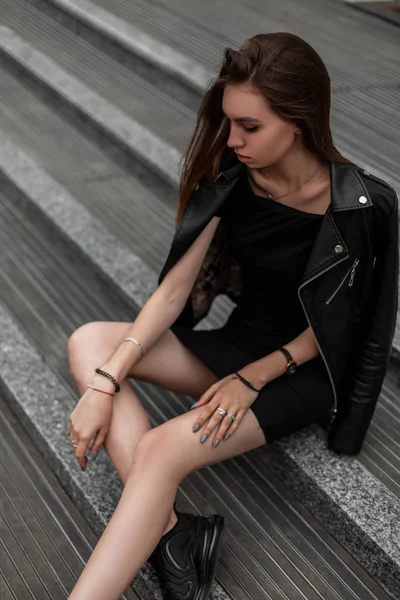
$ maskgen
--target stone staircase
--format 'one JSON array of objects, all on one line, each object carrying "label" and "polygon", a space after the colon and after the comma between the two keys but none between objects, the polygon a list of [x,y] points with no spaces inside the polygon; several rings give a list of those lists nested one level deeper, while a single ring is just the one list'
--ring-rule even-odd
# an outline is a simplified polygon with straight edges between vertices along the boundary
[{"label": "stone staircase", "polygon": [[[236,46],[247,37],[262,30],[286,29],[304,35],[324,56],[333,78],[333,128],[339,147],[351,158],[400,189],[397,155],[400,138],[397,110],[399,99],[398,28],[331,0],[289,1],[283,6],[252,0],[195,2],[124,0],[0,0],[0,245],[0,302],[1,393],[95,532],[100,535],[117,502],[122,487],[105,453],[84,474],[78,469],[67,439],[67,421],[78,396],[66,362],[67,339],[74,329],[91,320],[131,321],[152,291],[171,242],[177,194],[178,165],[193,126],[202,91],[215,72],[223,46]],[[399,380],[400,336],[399,321],[388,375],[362,452],[357,458],[339,457],[326,450],[322,432],[316,426],[262,449],[190,476],[181,486],[177,503],[181,508],[206,514],[216,511],[226,515],[230,530],[217,574],[213,599],[362,600],[400,598],[400,389]],[[132,382],[154,425],[187,410],[193,400],[148,385]],[[134,582],[135,592],[143,599],[161,598],[150,567],[146,565]],[[222,325],[231,306],[227,298],[219,298],[202,328]]]}]

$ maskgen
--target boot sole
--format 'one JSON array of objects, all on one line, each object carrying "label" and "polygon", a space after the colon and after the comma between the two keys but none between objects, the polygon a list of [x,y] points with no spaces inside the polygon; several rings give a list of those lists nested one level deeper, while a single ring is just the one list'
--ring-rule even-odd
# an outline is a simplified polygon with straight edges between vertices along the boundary
[{"label": "boot sole", "polygon": [[205,538],[199,571],[199,579],[201,583],[194,600],[207,600],[212,588],[218,562],[222,549],[224,540],[225,519],[219,515],[214,515],[209,517],[210,525]]}]

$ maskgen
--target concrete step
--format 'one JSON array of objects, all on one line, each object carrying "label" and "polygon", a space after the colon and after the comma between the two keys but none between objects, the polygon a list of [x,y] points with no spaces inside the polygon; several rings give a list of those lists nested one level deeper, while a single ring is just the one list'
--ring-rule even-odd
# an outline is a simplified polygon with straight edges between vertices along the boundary
[{"label": "concrete step", "polygon": [[[96,537],[43,459],[1,396],[0,398],[0,452],[2,524],[1,537],[2,548],[1,565],[0,597],[4,600],[30,600],[34,599],[59,600],[67,597],[89,557],[96,542]],[[140,600],[139,596],[129,588],[121,600]]]},{"label": "concrete step", "polygon": [[[158,87],[170,86],[167,91],[170,95],[174,93],[174,89],[181,94],[187,95],[187,88],[192,89],[197,103],[199,94],[203,92],[210,79],[215,76],[215,68],[207,68],[178,48],[172,46],[169,36],[163,39],[146,30],[140,20],[136,25],[137,11],[134,19],[130,19],[130,15],[126,13],[120,3],[106,4],[104,8],[91,0],[27,0],[31,5],[47,14],[82,38],[91,43],[137,73],[141,71],[145,79],[156,77]],[[182,83],[186,92],[182,92],[182,86],[172,88],[171,80]],[[162,73],[169,74],[169,79],[162,77]],[[190,95],[186,97],[185,104],[189,102]],[[165,34],[165,18],[162,29]],[[155,67],[153,72],[151,65]],[[143,62],[138,61],[139,57]]]},{"label": "concrete step", "polygon": [[[399,422],[400,416],[396,403],[398,391],[388,379],[363,453],[357,458],[340,458],[325,450],[324,434],[315,427],[221,466],[195,474],[182,488],[182,504],[203,512],[218,510],[228,515],[233,531],[219,573],[219,580],[231,599],[272,598],[322,598],[387,599],[383,587],[394,598],[398,598],[400,575],[400,549],[396,542],[397,520],[400,513],[400,496],[396,487],[400,470],[395,451],[400,446],[399,427],[394,425],[391,439],[384,421]],[[3,134],[0,145],[0,164],[6,195],[2,202],[2,245],[7,251],[1,262],[2,307],[0,311],[0,343],[4,356],[0,373],[4,395],[92,526],[99,532],[115,504],[121,490],[105,456],[93,468],[93,479],[77,473],[65,434],[67,420],[75,395],[66,363],[66,343],[70,332],[85,320],[132,320],[154,284],[146,266],[21,149]],[[154,425],[189,408],[190,400],[134,381],[135,388],[144,402]],[[138,581],[137,593],[143,595],[143,587],[155,592],[147,566]],[[277,528],[278,513],[290,510],[290,519]],[[92,307],[85,291],[94,285],[96,302]],[[392,472],[386,472],[385,463],[392,456]],[[357,566],[357,562],[373,576],[375,583]],[[291,540],[280,546],[284,530]],[[271,547],[271,526],[278,536]],[[338,540],[345,550],[341,550],[333,538]],[[132,277],[132,264],[138,275]],[[85,288],[79,285],[79,279],[85,281]]]},{"label": "concrete step", "polygon": [[[136,158],[150,166],[170,183],[178,184],[178,165],[193,122],[193,113],[138,76],[134,76],[131,71],[116,63],[94,48],[21,0],[7,6],[3,23],[13,26],[13,30],[3,26],[0,31],[0,52],[27,74],[37,80],[66,108],[90,123]],[[5,5],[8,0],[1,0]],[[57,61],[49,57],[57,57]]]},{"label": "concrete step", "polygon": [[350,6],[358,10],[360,10],[391,23],[399,27],[400,25],[400,3],[396,0],[343,0]]}]

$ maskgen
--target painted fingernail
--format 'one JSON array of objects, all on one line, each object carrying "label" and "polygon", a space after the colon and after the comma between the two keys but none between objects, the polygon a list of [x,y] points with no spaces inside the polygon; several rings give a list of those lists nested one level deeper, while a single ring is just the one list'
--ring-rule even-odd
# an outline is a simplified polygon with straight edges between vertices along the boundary
[{"label": "painted fingernail", "polygon": [[193,432],[195,433],[200,429],[200,425],[199,424],[195,424],[195,426],[193,428]]},{"label": "painted fingernail", "polygon": [[90,453],[89,460],[93,462],[94,461],[96,460],[98,453],[98,451],[96,451],[91,454]]},{"label": "painted fingernail", "polygon": [[198,402],[195,402],[190,408],[191,411],[194,407],[195,408],[198,404]]},{"label": "painted fingernail", "polygon": [[200,442],[203,443],[207,440],[208,436],[207,434],[204,434],[201,439]]},{"label": "painted fingernail", "polygon": [[230,435],[228,432],[224,437],[223,440],[225,441],[229,439]]},{"label": "painted fingernail", "polygon": [[216,448],[220,442],[220,439],[215,439],[213,443],[213,448]]}]

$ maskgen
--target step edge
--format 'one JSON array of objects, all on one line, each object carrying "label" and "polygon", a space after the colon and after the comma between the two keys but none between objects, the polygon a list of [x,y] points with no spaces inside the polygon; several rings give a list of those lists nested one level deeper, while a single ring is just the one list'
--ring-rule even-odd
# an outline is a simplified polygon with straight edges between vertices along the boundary
[{"label": "step edge", "polygon": [[29,156],[25,153],[0,129],[0,170],[11,185],[37,206],[56,227],[93,263],[93,256],[96,266],[120,289],[125,290],[124,295],[137,306],[142,306],[157,287],[157,274],[151,269],[120,240],[115,236],[60,184],[56,181]]},{"label": "step edge", "polygon": [[125,21],[110,11],[103,8],[89,0],[45,0],[45,1],[101,34],[119,45],[130,53],[135,54],[148,61],[166,73],[179,78],[199,94],[203,94],[210,80],[214,78],[215,74],[208,70],[173,47],[141,30],[132,23]]},{"label": "step edge", "polygon": [[94,91],[84,83],[68,72],[55,61],[44,54],[9,28],[4,26],[0,26],[0,53],[47,89],[57,96],[60,100],[87,118],[103,132],[119,142],[128,153],[134,155],[149,165],[150,169],[160,174],[168,183],[178,186],[179,182],[178,168],[182,157],[181,152],[156,135],[140,123]]}]

